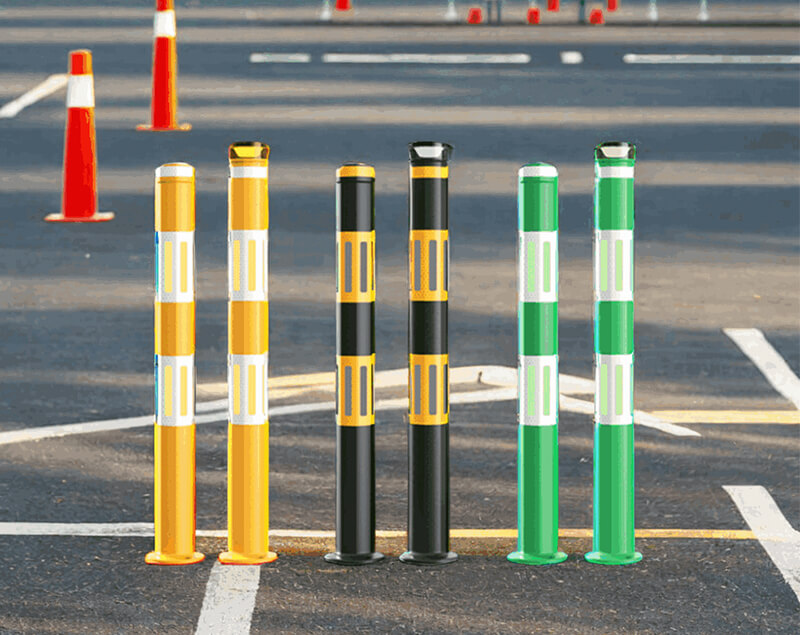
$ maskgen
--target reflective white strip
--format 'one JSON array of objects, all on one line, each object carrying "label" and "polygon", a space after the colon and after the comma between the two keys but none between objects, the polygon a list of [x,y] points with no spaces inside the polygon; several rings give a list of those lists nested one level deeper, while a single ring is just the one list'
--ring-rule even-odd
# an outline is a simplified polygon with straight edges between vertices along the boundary
[{"label": "reflective white strip", "polygon": [[633,230],[596,230],[594,237],[594,285],[596,301],[633,301]]},{"label": "reflective white strip", "polygon": [[622,425],[633,424],[633,355],[606,355],[600,354],[595,356],[595,422],[599,424],[614,425]]},{"label": "reflective white strip", "polygon": [[268,301],[268,230],[235,230],[228,233],[228,253],[229,299],[233,301]]},{"label": "reflective white strip", "polygon": [[559,389],[558,376],[558,355],[551,356],[519,356],[519,401],[518,406],[519,424],[524,425],[545,426],[557,424],[558,420]]},{"label": "reflective white strip", "polygon": [[519,232],[518,283],[519,300],[523,302],[558,302],[558,231],[540,232],[532,231],[530,232]]},{"label": "reflective white strip", "polygon": [[634,166],[602,166],[595,164],[595,173],[598,178],[634,178]]},{"label": "reflective white strip", "polygon": [[176,37],[176,24],[175,13],[172,9],[167,11],[160,11],[155,13],[154,24],[154,37],[169,37],[173,38]]},{"label": "reflective white strip", "polygon": [[195,302],[195,256],[194,231],[186,232],[156,232],[156,266],[157,270],[156,279],[156,298],[157,302],[174,303]]},{"label": "reflective white strip", "polygon": [[95,104],[93,82],[93,75],[70,75],[68,80],[66,104],[67,108],[94,108]]},{"label": "reflective white strip", "polygon": [[268,176],[268,169],[266,166],[262,167],[256,166],[230,166],[230,178],[255,178],[266,179]]},{"label": "reflective white strip", "polygon": [[229,420],[232,424],[247,425],[261,425],[267,421],[268,405],[268,354],[259,355],[229,355],[228,377],[229,395]]},{"label": "reflective white strip", "polygon": [[164,178],[177,177],[190,178],[194,176],[195,172],[194,167],[188,164],[183,163],[179,164],[168,164],[158,167],[155,172],[156,178]]},{"label": "reflective white strip", "polygon": [[187,426],[194,424],[195,406],[195,372],[194,355],[180,356],[171,356],[157,355],[156,360],[156,422],[163,426]]},{"label": "reflective white strip", "polygon": [[557,169],[553,166],[549,165],[535,165],[533,166],[524,166],[518,170],[519,177],[557,177],[558,175]]}]

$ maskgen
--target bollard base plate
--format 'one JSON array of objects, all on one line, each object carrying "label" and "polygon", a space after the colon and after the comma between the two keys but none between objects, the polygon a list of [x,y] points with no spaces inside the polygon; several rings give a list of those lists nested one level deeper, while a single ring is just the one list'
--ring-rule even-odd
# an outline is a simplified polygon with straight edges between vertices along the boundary
[{"label": "bollard base plate", "polygon": [[149,553],[145,556],[145,563],[153,565],[176,566],[194,564],[203,561],[205,557],[202,553],[196,552],[186,555],[168,554],[154,551]]},{"label": "bollard base plate", "polygon": [[458,559],[458,555],[452,551],[441,553],[424,553],[408,551],[399,556],[399,560],[405,563],[423,566],[448,564],[454,562]]},{"label": "bollard base plate", "polygon": [[627,554],[616,554],[600,551],[593,551],[586,553],[584,557],[586,561],[597,564],[612,565],[626,565],[636,563],[643,559],[641,552],[635,552]]},{"label": "bollard base plate", "polygon": [[347,554],[339,552],[333,552],[325,555],[323,559],[327,562],[339,565],[352,566],[358,566],[372,564],[382,561],[386,557],[381,552],[376,552],[361,554]]},{"label": "bollard base plate", "polygon": [[567,559],[567,554],[563,552],[559,551],[553,553],[541,554],[526,553],[521,551],[514,551],[506,557],[511,562],[529,565],[549,565],[561,563]]},{"label": "bollard base plate", "polygon": [[192,125],[187,123],[178,124],[173,127],[156,127],[149,124],[141,124],[136,126],[136,131],[153,131],[157,132],[164,131],[188,131],[192,129]]},{"label": "bollard base plate", "polygon": [[86,217],[67,217],[62,212],[47,215],[44,220],[48,222],[82,222],[95,223],[113,220],[115,216],[114,212],[95,212],[92,216]]},{"label": "bollard base plate", "polygon": [[256,565],[274,562],[278,557],[277,553],[269,551],[262,554],[246,554],[228,551],[219,554],[218,559],[220,563],[232,565]]}]

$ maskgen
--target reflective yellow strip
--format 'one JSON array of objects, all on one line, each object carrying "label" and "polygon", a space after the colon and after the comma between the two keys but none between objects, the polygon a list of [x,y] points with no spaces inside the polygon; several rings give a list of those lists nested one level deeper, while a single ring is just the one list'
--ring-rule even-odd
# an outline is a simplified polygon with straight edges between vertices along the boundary
[{"label": "reflective yellow strip", "polygon": [[375,178],[375,171],[373,167],[369,166],[341,166],[336,173],[337,178],[356,177],[360,177]]},{"label": "reflective yellow strip", "polygon": [[180,247],[180,264],[181,292],[186,293],[188,289],[188,244],[185,242],[181,242]]},{"label": "reflective yellow strip", "polygon": [[165,293],[173,293],[173,245],[172,241],[166,241],[164,244],[164,262],[162,263],[164,267],[164,289]]},{"label": "reflective yellow strip", "polygon": [[240,278],[241,280],[240,272],[241,241],[235,239],[233,246],[233,288],[236,292],[240,290]]},{"label": "reflective yellow strip", "polygon": [[447,254],[444,243],[448,240],[449,234],[447,230],[411,230],[409,234],[409,288],[411,301],[447,301],[448,297],[445,261]]},{"label": "reflective yellow strip", "polygon": [[180,368],[180,416],[187,416],[187,369],[185,366]]},{"label": "reflective yellow strip", "polygon": [[449,167],[433,166],[411,166],[411,178],[436,178],[443,179],[448,178]]},{"label": "reflective yellow strip", "polygon": [[173,380],[173,366],[167,365],[164,370],[164,381],[165,385],[164,388],[165,404],[164,408],[165,410],[164,415],[168,417],[173,416],[173,395],[174,391]]},{"label": "reflective yellow strip", "polygon": [[248,365],[248,414],[252,415],[256,415],[256,367],[253,365]]},{"label": "reflective yellow strip", "polygon": [[374,425],[374,373],[375,355],[369,356],[337,356],[338,387],[337,402],[337,425],[354,427]]},{"label": "reflective yellow strip", "polygon": [[248,240],[248,291],[255,291],[256,275],[256,240]]},{"label": "reflective yellow strip", "polygon": [[661,419],[676,423],[715,424],[767,424],[796,425],[800,424],[800,411],[794,410],[744,411],[731,410],[662,410],[650,412],[651,414]]},{"label": "reflective yellow strip", "polygon": [[241,370],[240,365],[234,365],[233,370],[234,377],[233,380],[233,389],[234,393],[233,400],[233,413],[237,415],[240,414],[240,404],[241,390],[240,386]]},{"label": "reflective yellow strip", "polygon": [[448,355],[426,355],[410,354],[409,359],[409,423],[417,425],[443,425],[449,422],[449,412],[445,408],[447,387],[445,381],[444,366],[448,364]]},{"label": "reflective yellow strip", "polygon": [[337,302],[375,302],[375,270],[374,253],[375,231],[369,232],[340,232],[337,247],[338,269]]}]

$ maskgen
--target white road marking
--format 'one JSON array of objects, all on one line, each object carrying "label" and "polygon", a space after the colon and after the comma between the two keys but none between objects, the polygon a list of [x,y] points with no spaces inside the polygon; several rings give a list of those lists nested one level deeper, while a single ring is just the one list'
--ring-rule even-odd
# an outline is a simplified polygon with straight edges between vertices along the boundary
[{"label": "white road marking", "polygon": [[578,51],[560,51],[560,57],[562,64],[572,65],[581,64],[584,60],[582,53]]},{"label": "white road marking", "polygon": [[389,63],[430,64],[528,64],[531,60],[530,55],[520,53],[514,54],[368,54],[346,53],[325,53],[322,58],[323,63],[343,63],[366,64]]},{"label": "white road marking", "polygon": [[800,56],[796,55],[724,55],[702,54],[640,54],[630,53],[623,56],[623,61],[628,64],[800,64]]},{"label": "white road marking", "polygon": [[215,562],[210,573],[202,606],[195,633],[199,635],[236,635],[250,632],[251,622],[260,579],[260,565],[232,565],[228,566]]},{"label": "white road marking", "polygon": [[311,60],[311,55],[307,53],[251,53],[249,60],[252,63],[309,63]]},{"label": "white road marking", "polygon": [[67,85],[68,77],[66,74],[55,74],[50,76],[43,82],[14,100],[4,105],[0,110],[0,118],[12,118],[19,114],[23,109],[63,88]]},{"label": "white road marking", "polygon": [[748,525],[796,595],[800,601],[800,533],[792,527],[783,515],[774,500],[763,486],[722,486],[731,497]]},{"label": "white road marking", "polygon": [[781,356],[766,339],[762,331],[752,328],[727,328],[722,331],[751,359],[772,386],[782,395],[794,404],[796,408],[800,409],[800,379],[792,370]]},{"label": "white road marking", "polygon": [[[451,393],[450,402],[454,404],[482,403],[517,399],[517,369],[500,366],[471,366],[452,369],[451,384],[466,383],[481,383],[499,387],[495,389]],[[153,415],[40,427],[0,432],[0,445],[17,443],[82,434],[129,429],[154,425]],[[572,394],[592,394],[595,386],[591,380],[563,374],[559,376],[561,396],[560,408],[566,411],[593,415],[593,403],[565,396]],[[228,399],[197,403],[195,420],[198,425],[227,421]],[[636,410],[634,414],[634,422],[677,436],[702,436],[691,429],[664,421],[645,412]],[[334,409],[334,401],[276,406],[269,408],[269,417],[329,411]],[[407,385],[407,368],[376,372],[376,387],[395,387]],[[407,397],[376,401],[376,411],[401,410],[408,407]]]}]

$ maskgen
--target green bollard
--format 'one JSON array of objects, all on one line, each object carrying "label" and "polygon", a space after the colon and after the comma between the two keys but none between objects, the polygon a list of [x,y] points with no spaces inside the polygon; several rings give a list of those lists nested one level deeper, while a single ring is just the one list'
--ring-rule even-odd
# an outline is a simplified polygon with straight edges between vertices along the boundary
[{"label": "green bollard", "polygon": [[518,422],[518,550],[508,555],[508,561],[525,564],[542,565],[560,563],[568,557],[558,549],[558,309],[558,175],[555,167],[541,163],[523,166],[519,172],[518,225],[518,379],[519,383]]},{"label": "green bollard", "polygon": [[633,280],[634,178],[635,146],[622,142],[608,142],[595,147],[594,269],[595,413],[594,449],[593,550],[585,555],[586,561],[609,565],[623,565],[638,562],[643,557],[635,548],[634,496],[633,365],[634,342],[633,337]]}]

